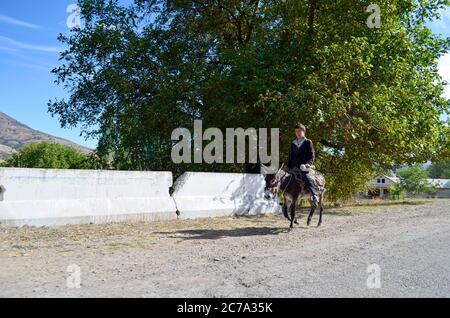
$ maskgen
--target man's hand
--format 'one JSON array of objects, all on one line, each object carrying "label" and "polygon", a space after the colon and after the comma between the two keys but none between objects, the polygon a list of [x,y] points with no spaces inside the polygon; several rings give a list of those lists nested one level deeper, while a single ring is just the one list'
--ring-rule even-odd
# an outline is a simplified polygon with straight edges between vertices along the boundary
[{"label": "man's hand", "polygon": [[308,172],[315,169],[315,166],[310,164],[303,164],[300,166],[300,170],[302,171],[306,171]]}]

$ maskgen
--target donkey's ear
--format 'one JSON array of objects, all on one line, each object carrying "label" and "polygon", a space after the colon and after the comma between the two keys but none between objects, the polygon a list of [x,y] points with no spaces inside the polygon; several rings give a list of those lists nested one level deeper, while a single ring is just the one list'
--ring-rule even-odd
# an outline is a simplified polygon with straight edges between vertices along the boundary
[{"label": "donkey's ear", "polygon": [[260,166],[260,174],[265,175],[269,174],[269,167],[268,167],[261,163]]}]

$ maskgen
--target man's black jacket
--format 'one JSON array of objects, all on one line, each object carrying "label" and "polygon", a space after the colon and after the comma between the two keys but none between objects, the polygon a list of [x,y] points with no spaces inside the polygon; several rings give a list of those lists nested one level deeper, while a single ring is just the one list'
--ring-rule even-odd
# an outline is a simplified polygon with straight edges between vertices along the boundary
[{"label": "man's black jacket", "polygon": [[300,168],[301,164],[306,164],[313,165],[315,158],[315,152],[313,144],[311,140],[306,139],[300,147],[299,147],[293,142],[291,146],[288,163],[288,170],[292,170],[295,168]]}]

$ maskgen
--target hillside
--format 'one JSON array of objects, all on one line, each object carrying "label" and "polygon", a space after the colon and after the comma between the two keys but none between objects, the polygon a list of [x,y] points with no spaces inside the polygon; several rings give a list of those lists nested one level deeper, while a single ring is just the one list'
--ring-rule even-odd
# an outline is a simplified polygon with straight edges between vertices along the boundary
[{"label": "hillside", "polygon": [[11,155],[15,151],[26,145],[41,141],[47,141],[67,146],[71,146],[85,153],[91,152],[91,149],[84,147],[70,141],[47,134],[33,129],[21,123],[5,114],[0,111],[0,160],[5,159]]}]

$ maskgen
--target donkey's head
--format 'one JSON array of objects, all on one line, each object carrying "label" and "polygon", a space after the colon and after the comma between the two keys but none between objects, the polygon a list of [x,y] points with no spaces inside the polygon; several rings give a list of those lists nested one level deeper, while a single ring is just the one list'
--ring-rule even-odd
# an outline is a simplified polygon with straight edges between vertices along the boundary
[{"label": "donkey's head", "polygon": [[[284,163],[277,172],[278,173],[272,174],[264,174],[265,182],[264,194],[264,198],[268,200],[273,199],[278,191],[282,180],[284,176],[287,173],[282,170],[282,169],[284,165]],[[264,166],[263,169],[261,170],[264,170]]]}]

